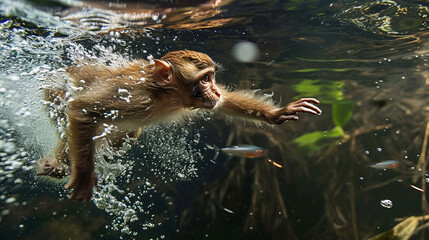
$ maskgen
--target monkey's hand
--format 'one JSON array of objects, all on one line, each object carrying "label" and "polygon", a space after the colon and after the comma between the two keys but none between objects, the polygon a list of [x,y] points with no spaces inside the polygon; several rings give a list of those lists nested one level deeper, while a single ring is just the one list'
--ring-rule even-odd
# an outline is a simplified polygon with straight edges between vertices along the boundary
[{"label": "monkey's hand", "polygon": [[88,172],[82,172],[74,173],[72,172],[73,176],[65,187],[67,189],[73,189],[70,199],[71,199],[84,202],[90,201],[93,193],[93,189],[97,184],[97,177],[94,170],[92,170]]},{"label": "monkey's hand", "polygon": [[323,112],[318,107],[314,105],[319,103],[318,99],[312,98],[302,98],[285,106],[281,108],[274,110],[272,114],[267,119],[269,123],[276,124],[281,124],[288,120],[293,120],[295,121],[299,119],[297,115],[295,115],[299,112],[304,112],[316,115],[319,115]]},{"label": "monkey's hand", "polygon": [[70,171],[69,166],[66,164],[55,158],[55,155],[48,155],[38,160],[38,163],[39,167],[36,175],[39,176],[47,176],[56,178],[61,179],[69,175]]}]

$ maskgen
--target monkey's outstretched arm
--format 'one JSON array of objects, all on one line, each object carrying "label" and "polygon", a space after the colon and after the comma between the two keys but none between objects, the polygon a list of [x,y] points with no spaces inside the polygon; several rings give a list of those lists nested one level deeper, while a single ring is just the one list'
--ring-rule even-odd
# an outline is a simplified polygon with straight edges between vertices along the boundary
[{"label": "monkey's outstretched arm", "polygon": [[70,108],[68,115],[69,124],[68,127],[68,140],[69,154],[72,168],[71,177],[68,183],[65,187],[67,189],[74,189],[70,197],[71,198],[80,201],[88,201],[91,199],[94,187],[97,183],[97,178],[95,173],[94,154],[94,142],[93,138],[95,134],[97,126],[94,120],[83,114],[81,110]]},{"label": "monkey's outstretched arm", "polygon": [[217,110],[232,116],[264,121],[271,124],[281,124],[288,120],[296,120],[300,119],[295,115],[299,112],[304,112],[317,115],[321,114],[322,112],[318,107],[314,105],[320,102],[314,98],[302,98],[285,106],[280,108],[268,101],[250,94],[248,92],[240,91],[229,91],[225,89],[222,89],[222,101],[217,108]]}]

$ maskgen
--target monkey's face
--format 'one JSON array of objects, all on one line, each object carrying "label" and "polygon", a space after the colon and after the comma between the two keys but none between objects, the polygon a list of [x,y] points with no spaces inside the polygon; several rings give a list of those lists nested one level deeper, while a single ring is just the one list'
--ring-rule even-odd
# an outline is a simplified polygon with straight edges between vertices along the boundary
[{"label": "monkey's face", "polygon": [[201,108],[207,108],[209,109],[214,108],[221,99],[221,93],[220,89],[216,86],[215,81],[215,68],[208,68],[195,75],[196,77],[192,86],[192,94],[193,102],[194,106]]},{"label": "monkey's face", "polygon": [[216,64],[208,55],[198,52],[186,50],[181,50],[168,53],[160,59],[169,63],[166,69],[171,72],[171,75],[174,76],[174,84],[179,88],[185,103],[187,107],[198,108],[207,108],[209,109],[214,108],[221,99],[221,92],[215,83],[215,71],[218,66]]}]

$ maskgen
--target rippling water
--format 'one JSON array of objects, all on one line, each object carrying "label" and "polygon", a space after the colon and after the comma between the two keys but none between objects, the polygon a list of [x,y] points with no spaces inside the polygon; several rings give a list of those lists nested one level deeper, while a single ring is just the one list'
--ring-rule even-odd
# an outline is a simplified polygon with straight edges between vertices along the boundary
[{"label": "rippling water", "polygon": [[[408,217],[417,216],[402,222],[402,233],[414,239],[424,239],[426,218],[429,213],[426,197],[429,126],[428,16],[429,10],[425,1],[278,1],[274,0],[252,1],[217,0],[207,1],[103,1],[45,0],[21,1],[0,0],[0,233],[4,239],[315,239],[365,239],[389,230]],[[167,51],[189,49],[207,53],[225,69],[217,75],[217,80],[229,86],[245,89],[261,89],[263,94],[273,94],[273,99],[284,104],[300,97],[317,97],[324,112],[321,116],[300,116],[300,120],[274,129],[256,128],[215,115],[205,114],[180,124],[174,122],[153,127],[144,133],[134,145],[126,144],[117,153],[106,147],[99,149],[97,170],[100,180],[92,202],[83,204],[68,199],[69,192],[63,188],[64,182],[54,182],[35,176],[38,159],[52,150],[57,140],[56,131],[63,133],[65,122],[60,113],[64,106],[49,107],[42,99],[42,89],[64,81],[64,68],[84,58],[119,65],[131,59],[161,57]],[[213,161],[214,145],[222,147],[237,144],[252,144],[268,149],[272,160],[229,158],[223,155]],[[396,160],[400,166],[390,169],[376,169],[369,166],[386,160]]]}]

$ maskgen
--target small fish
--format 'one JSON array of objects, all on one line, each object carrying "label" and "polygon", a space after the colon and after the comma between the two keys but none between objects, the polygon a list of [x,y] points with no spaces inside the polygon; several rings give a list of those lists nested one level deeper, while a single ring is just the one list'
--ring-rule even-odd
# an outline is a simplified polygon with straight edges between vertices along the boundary
[{"label": "small fish", "polygon": [[233,211],[226,208],[223,208],[223,210],[229,213],[233,214],[234,212]]},{"label": "small fish", "polygon": [[237,145],[239,146],[234,146],[223,148],[220,149],[220,151],[233,156],[248,158],[254,158],[267,156],[268,152],[268,150],[264,149],[263,148],[251,145]]},{"label": "small fish", "polygon": [[218,156],[220,151],[221,151],[232,157],[233,156],[248,158],[253,158],[264,157],[268,155],[268,150],[267,150],[263,148],[251,145],[241,145],[228,147],[219,149],[216,145],[212,145],[215,150],[215,155],[212,161],[210,162],[216,163],[215,160],[216,160]]},{"label": "small fish", "polygon": [[387,160],[368,166],[370,167],[378,169],[393,169],[398,167],[399,166],[399,162],[395,160]]}]

